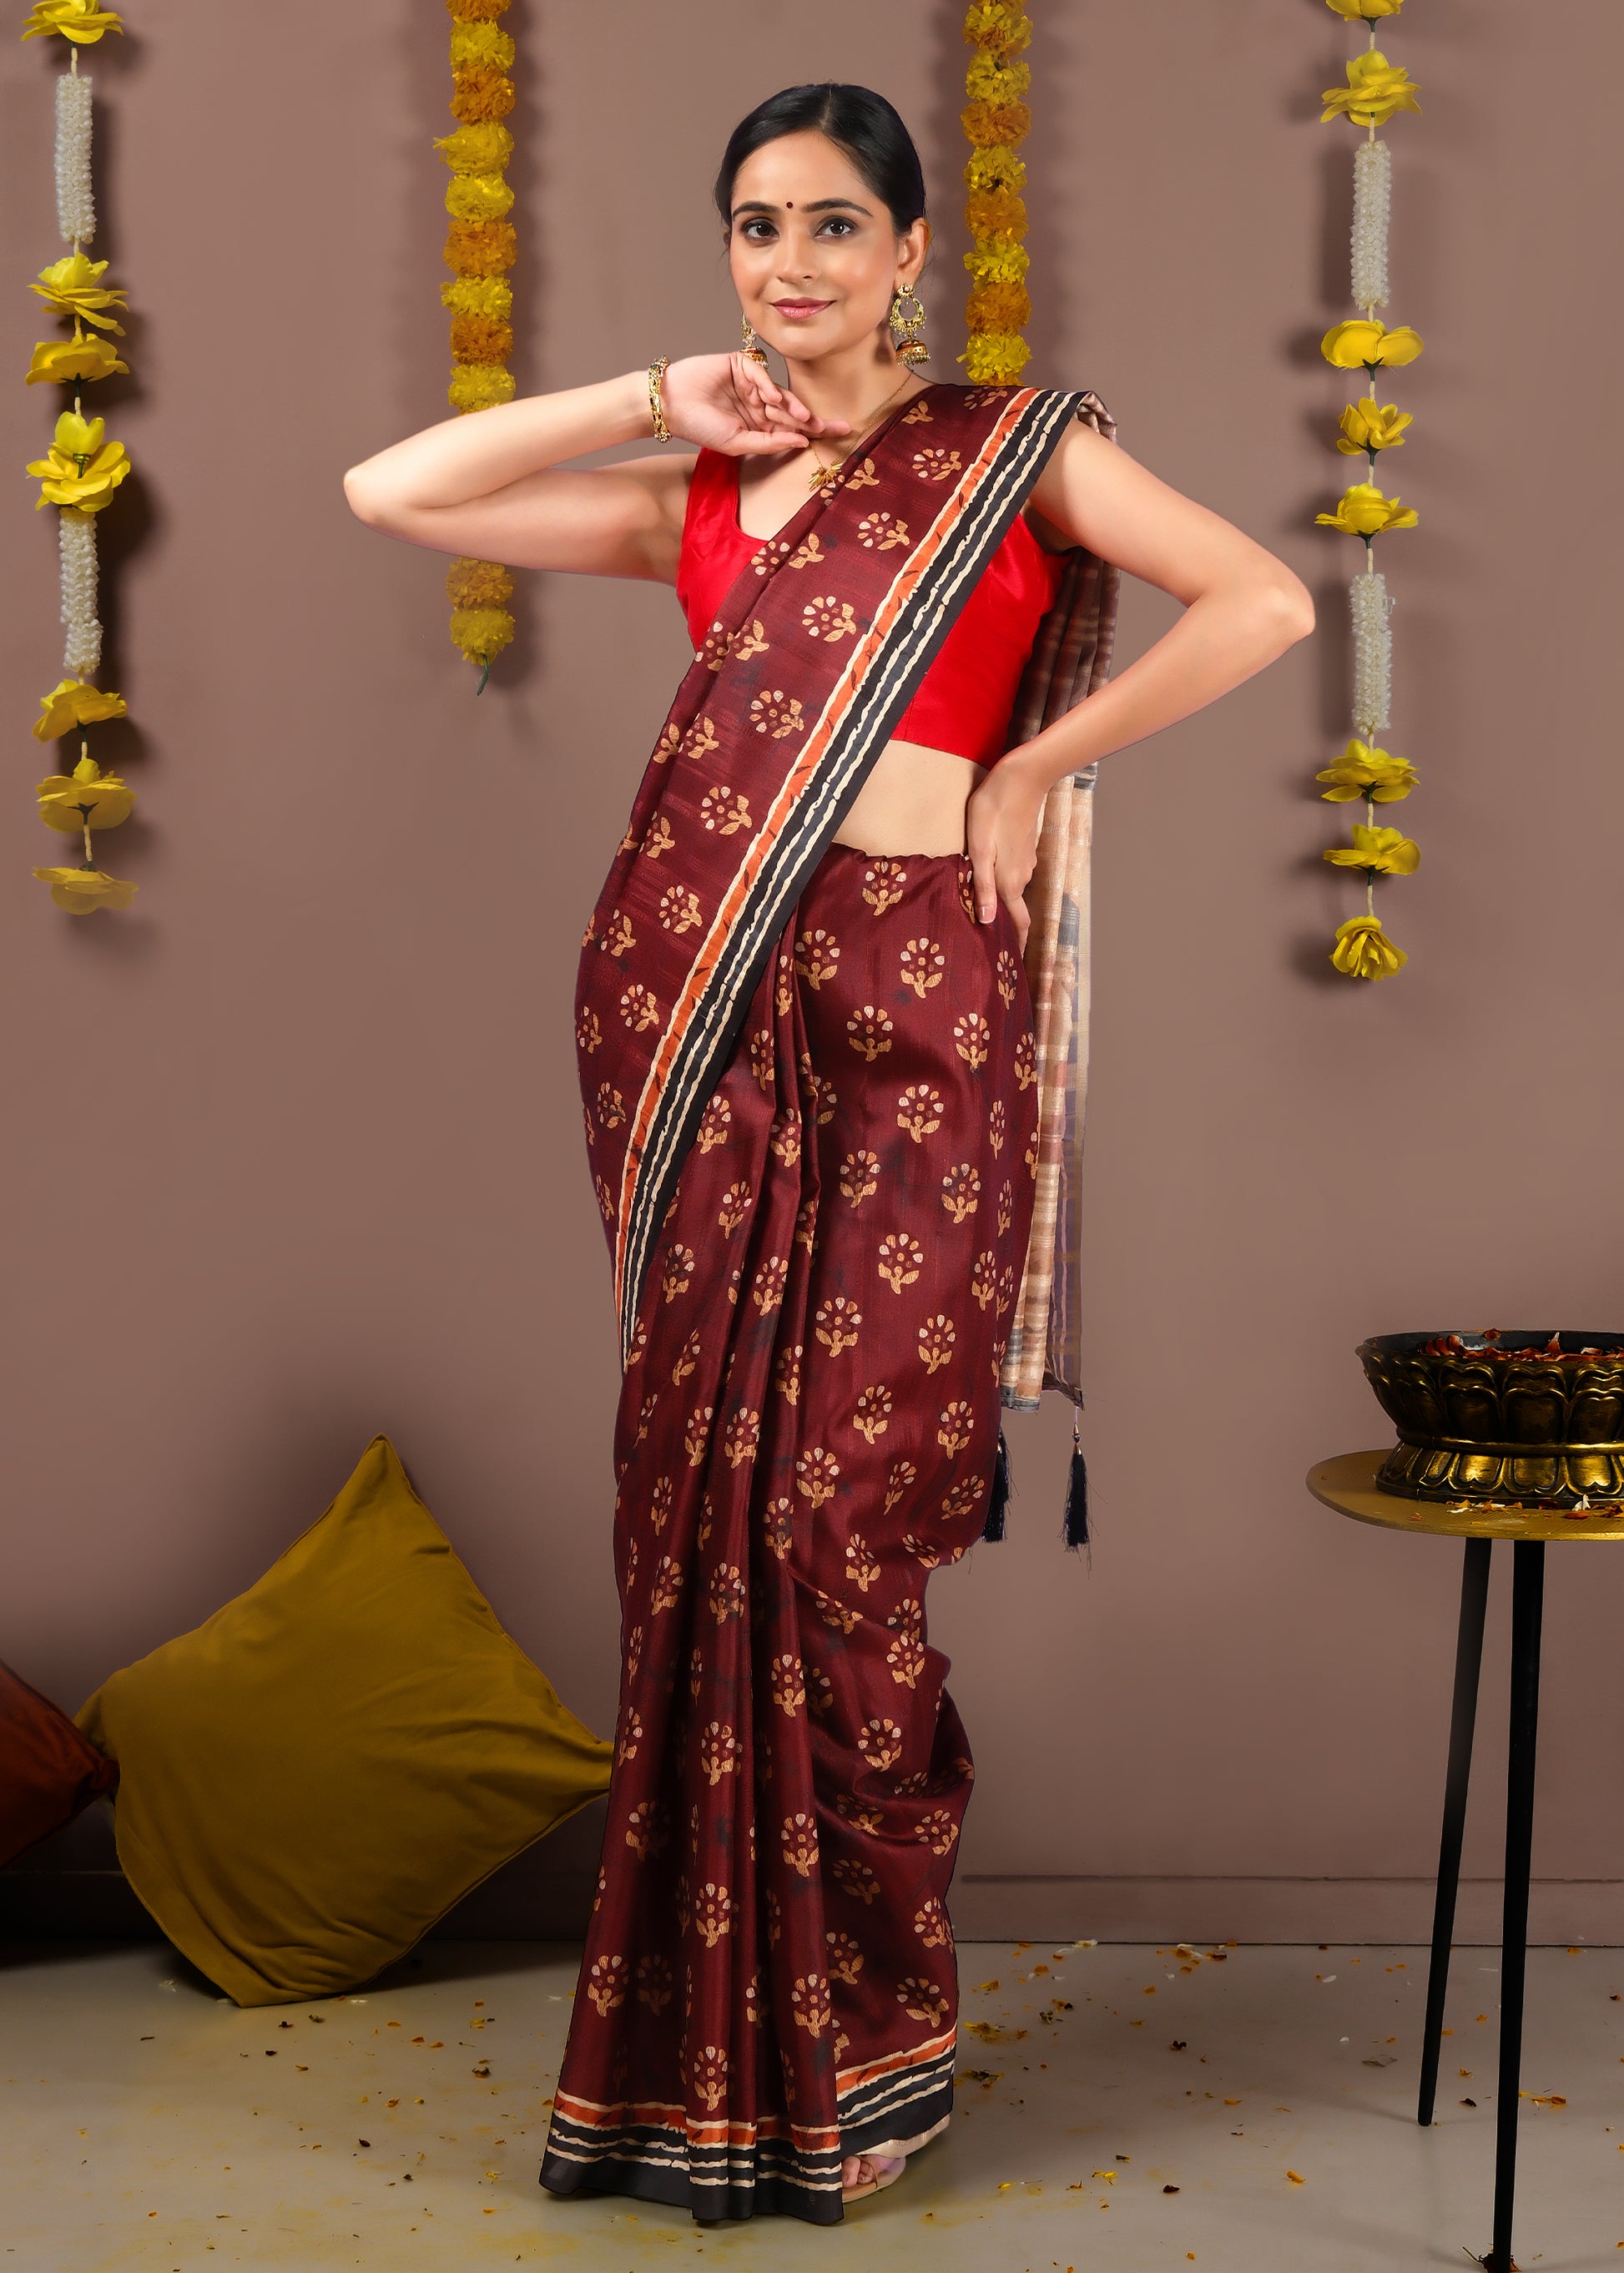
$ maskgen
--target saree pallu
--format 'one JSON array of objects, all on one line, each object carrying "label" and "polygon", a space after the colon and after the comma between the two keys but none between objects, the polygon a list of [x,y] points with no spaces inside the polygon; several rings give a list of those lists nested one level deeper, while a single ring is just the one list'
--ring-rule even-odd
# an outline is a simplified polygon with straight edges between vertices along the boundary
[{"label": "saree pallu", "polygon": [[931,1569],[958,1560],[981,1532],[997,1439],[997,1382],[1029,1232],[1036,1166],[1035,1054],[1030,996],[1009,913],[976,924],[966,859],[883,859],[838,844],[823,854],[758,986],[735,1051],[705,1111],[651,1254],[618,1414],[614,1556],[622,1609],[622,1682],[605,1855],[541,2179],[553,2191],[613,2191],[688,2207],[702,2219],[775,2211],[838,2222],[842,2157],[919,2139],[944,2123],[951,2104],[958,1990],[945,1898],[974,1767],[928,1632],[923,1595]]}]

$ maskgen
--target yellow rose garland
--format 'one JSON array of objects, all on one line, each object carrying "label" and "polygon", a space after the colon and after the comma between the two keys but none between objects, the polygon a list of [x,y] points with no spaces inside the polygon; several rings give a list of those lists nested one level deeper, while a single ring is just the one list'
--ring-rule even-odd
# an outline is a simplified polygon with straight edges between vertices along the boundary
[{"label": "yellow rose garland", "polygon": [[[1332,866],[1363,872],[1366,911],[1338,926],[1329,960],[1346,976],[1379,980],[1396,973],[1408,958],[1384,932],[1373,905],[1376,876],[1413,874],[1419,864],[1419,848],[1398,829],[1376,827],[1374,805],[1405,799],[1418,777],[1409,761],[1375,746],[1375,738],[1390,725],[1391,644],[1385,579],[1373,566],[1375,536],[1418,525],[1417,514],[1369,478],[1349,485],[1332,511],[1316,514],[1316,523],[1364,538],[1365,566],[1349,588],[1355,644],[1353,735],[1339,758],[1316,776],[1327,801],[1365,800],[1365,821],[1351,826],[1352,844],[1330,848],[1322,856]],[[1375,19],[1398,14],[1404,0],[1326,0],[1336,14],[1370,24],[1368,49],[1346,64],[1347,87],[1324,90],[1322,123],[1341,116],[1367,130],[1356,154],[1352,247],[1352,298],[1364,314],[1333,326],[1321,339],[1321,354],[1335,369],[1365,371],[1371,391],[1343,409],[1332,446],[1343,454],[1365,454],[1373,478],[1379,452],[1403,446],[1413,416],[1374,398],[1378,371],[1411,363],[1424,344],[1410,326],[1389,329],[1374,313],[1388,298],[1387,258],[1390,192],[1390,153],[1375,131],[1400,109],[1420,110],[1415,86],[1375,46]]]},{"label": "yellow rose garland", "polygon": [[966,69],[966,104],[960,119],[973,151],[964,170],[966,223],[975,244],[964,259],[974,283],[966,305],[969,338],[960,361],[974,385],[1011,383],[1018,379],[1031,353],[1021,331],[1031,311],[1025,281],[1029,258],[1024,244],[1027,220],[1020,192],[1026,169],[1016,147],[1029,130],[1029,66],[1017,57],[1031,39],[1031,22],[1014,0],[975,0],[965,18],[964,34],[975,51]]},{"label": "yellow rose garland", "polygon": [[[455,90],[449,106],[460,124],[454,132],[434,141],[452,174],[444,198],[449,221],[443,257],[454,277],[440,288],[441,304],[452,312],[449,342],[454,361],[447,398],[460,415],[512,400],[517,389],[505,362],[513,350],[512,293],[505,276],[516,259],[516,235],[508,216],[515,199],[503,171],[513,152],[513,136],[501,122],[513,108],[515,41],[497,24],[509,0],[445,0],[453,20],[449,44]],[[502,565],[460,557],[451,562],[446,579],[452,642],[482,671],[475,693],[483,692],[494,658],[513,639],[515,623],[504,603],[513,595],[513,578]]]},{"label": "yellow rose garland", "polygon": [[48,828],[81,839],[81,864],[34,867],[56,905],[74,916],[128,906],[139,887],[101,870],[94,859],[92,831],[122,824],[135,804],[135,792],[92,759],[85,727],[128,715],[124,697],[93,683],[101,664],[102,627],[95,613],[97,576],[96,515],[111,503],[132,468],[123,444],[107,438],[103,418],[84,416],[83,384],[130,370],[103,332],[123,337],[124,328],[110,311],[127,304],[124,291],[102,282],[109,263],[91,260],[81,248],[94,237],[95,222],[91,181],[91,79],[79,70],[79,49],[124,27],[118,14],[85,0],[35,0],[20,38],[60,34],[70,43],[69,69],[56,79],[55,165],[59,230],[72,251],[38,273],[31,289],[53,314],[72,319],[72,339],[36,342],[24,383],[71,386],[73,408],[58,412],[49,449],[25,469],[41,484],[34,507],[56,506],[67,674],[41,701],[31,731],[41,742],[78,735],[80,754],[71,771],[51,774],[36,785],[40,817]]}]

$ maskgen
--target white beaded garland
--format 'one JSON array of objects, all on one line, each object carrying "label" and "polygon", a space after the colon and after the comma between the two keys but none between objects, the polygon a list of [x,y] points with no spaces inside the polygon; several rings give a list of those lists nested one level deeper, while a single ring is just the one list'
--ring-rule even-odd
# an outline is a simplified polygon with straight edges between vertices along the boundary
[{"label": "white beaded garland", "polygon": [[76,678],[91,678],[100,666],[102,629],[95,612],[98,570],[95,516],[73,508],[64,508],[58,514],[62,602],[60,619],[68,628],[64,657],[64,674]]},{"label": "white beaded garland", "polygon": [[1391,154],[1387,143],[1372,138],[1357,145],[1354,159],[1354,201],[1351,236],[1352,294],[1354,304],[1367,313],[1374,307],[1387,304],[1388,297],[1387,250],[1391,199]]},{"label": "white beaded garland", "polygon": [[1375,570],[1356,575],[1350,581],[1350,595],[1355,651],[1352,722],[1356,734],[1368,743],[1390,725],[1392,642],[1388,620],[1391,606],[1383,574]]},{"label": "white beaded garland", "polygon": [[91,184],[92,84],[89,74],[69,72],[57,77],[55,164],[58,225],[62,236],[71,244],[87,244],[94,237],[95,220]]}]

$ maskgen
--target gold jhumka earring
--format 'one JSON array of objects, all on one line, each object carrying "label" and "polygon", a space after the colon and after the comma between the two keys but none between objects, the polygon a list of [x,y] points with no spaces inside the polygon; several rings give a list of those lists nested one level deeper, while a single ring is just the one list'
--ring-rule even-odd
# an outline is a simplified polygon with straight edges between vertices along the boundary
[{"label": "gold jhumka earring", "polygon": [[[890,316],[893,347],[898,359],[912,366],[929,359],[929,349],[922,336],[925,311],[914,288],[898,286],[893,300]],[[911,303],[911,312],[905,309],[904,301]]]},{"label": "gold jhumka earring", "polygon": [[763,365],[767,365],[768,358],[748,316],[741,317],[742,352],[745,356]]}]

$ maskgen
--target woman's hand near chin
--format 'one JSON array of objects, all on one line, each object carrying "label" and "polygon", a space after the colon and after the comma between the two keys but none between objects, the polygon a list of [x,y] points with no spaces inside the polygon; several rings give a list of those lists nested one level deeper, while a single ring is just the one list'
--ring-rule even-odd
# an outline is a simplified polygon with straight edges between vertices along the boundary
[{"label": "woman's hand near chin", "polygon": [[776,384],[766,366],[741,353],[680,358],[669,364],[662,377],[661,392],[666,422],[673,437],[727,454],[778,454],[806,447],[808,435],[839,435],[851,431],[847,422],[819,418],[789,390]]},{"label": "woman's hand near chin", "polygon": [[1013,754],[995,766],[972,792],[966,806],[966,849],[973,866],[973,887],[978,922],[992,923],[1001,899],[1015,921],[1019,948],[1024,953],[1031,917],[1023,895],[1034,870],[1046,790],[1022,769]]}]

